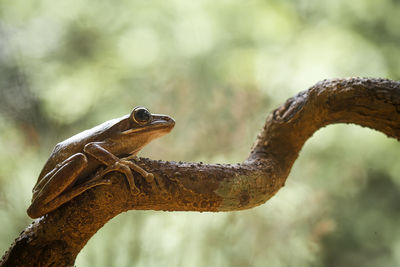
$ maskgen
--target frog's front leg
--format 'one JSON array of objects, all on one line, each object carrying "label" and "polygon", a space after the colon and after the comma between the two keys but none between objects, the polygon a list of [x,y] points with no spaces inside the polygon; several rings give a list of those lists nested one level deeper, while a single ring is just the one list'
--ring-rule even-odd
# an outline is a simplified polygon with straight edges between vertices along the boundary
[{"label": "frog's front leg", "polygon": [[101,143],[88,143],[84,148],[84,152],[91,155],[102,163],[108,167],[98,175],[103,176],[110,172],[115,171],[119,172],[125,175],[127,179],[132,194],[136,195],[140,193],[140,190],[136,187],[132,173],[131,169],[141,174],[146,180],[148,182],[153,180],[153,174],[147,172],[136,164],[128,160],[129,158],[121,159],[111,153],[106,149],[101,146]]},{"label": "frog's front leg", "polygon": [[103,184],[109,184],[112,182],[105,180],[101,180],[91,181],[91,183],[86,183],[76,187],[77,188],[72,187],[79,175],[88,165],[87,157],[82,153],[76,153],[59,164],[55,168],[45,175],[35,187],[33,191],[33,195],[32,202],[27,211],[28,215],[33,218],[39,217],[57,208],[78,195],[92,187]]}]

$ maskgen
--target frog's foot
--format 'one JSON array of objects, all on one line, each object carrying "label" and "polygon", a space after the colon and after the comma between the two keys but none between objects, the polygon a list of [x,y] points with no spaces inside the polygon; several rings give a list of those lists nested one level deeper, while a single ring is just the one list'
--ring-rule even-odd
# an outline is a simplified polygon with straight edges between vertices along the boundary
[{"label": "frog's foot", "polygon": [[[156,177],[151,173],[147,172],[139,166],[136,164],[131,162],[131,160],[134,160],[135,162],[140,161],[138,157],[135,155],[131,155],[127,157],[120,159],[123,161],[128,161],[128,164],[130,164],[130,168],[138,172],[145,178],[147,183],[150,184],[153,189],[154,190],[160,189],[164,191],[166,191],[164,182],[158,177]],[[132,163],[135,166],[131,166]]]},{"label": "frog's foot", "polygon": [[147,183],[152,183],[154,180],[154,176],[153,174],[146,171],[138,165],[129,160],[134,158],[135,162],[138,158],[135,156],[129,156],[131,157],[124,158],[119,161],[120,162],[127,165],[131,169],[141,174],[145,179]]},{"label": "frog's foot", "polygon": [[120,172],[121,173],[125,175],[129,185],[131,191],[133,195],[137,195],[141,192],[140,191],[135,184],[133,175],[131,169],[137,172],[143,176],[145,178],[146,182],[151,183],[154,181],[154,175],[151,173],[146,172],[146,171],[136,164],[132,162],[125,159],[120,159],[113,164],[101,170],[97,173],[95,175],[92,179],[92,180],[96,180],[103,177],[108,173],[114,171]]}]

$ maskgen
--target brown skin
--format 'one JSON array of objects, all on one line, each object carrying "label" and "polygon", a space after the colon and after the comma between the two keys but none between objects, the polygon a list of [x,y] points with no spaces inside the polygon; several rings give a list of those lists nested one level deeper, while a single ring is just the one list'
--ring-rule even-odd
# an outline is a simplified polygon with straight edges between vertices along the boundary
[{"label": "brown skin", "polygon": [[[33,189],[32,203],[27,211],[28,215],[33,218],[37,218],[55,209],[91,188],[101,185],[110,185],[111,181],[103,178],[108,172],[116,171],[125,174],[131,191],[133,195],[137,195],[141,192],[136,186],[131,169],[141,174],[150,183],[154,183],[154,176],[129,160],[135,157],[141,148],[154,139],[171,131],[175,123],[173,119],[166,115],[152,114],[146,109],[142,107],[135,107],[131,114],[117,119],[111,120],[78,134],[56,145],[40,174],[37,182]],[[96,172],[101,166],[107,167]],[[129,156],[124,158],[120,156]]]},{"label": "brown skin", "polygon": [[154,174],[157,184],[150,184],[141,176],[135,173],[135,182],[142,194],[133,198],[123,175],[115,171],[106,176],[113,184],[93,188],[80,195],[54,211],[37,220],[23,231],[3,257],[1,266],[64,266],[73,265],[76,256],[90,238],[110,219],[122,212],[134,209],[151,210],[229,211],[247,209],[263,204],[277,192],[284,184],[292,166],[305,142],[316,130],[329,124],[338,123],[352,123],[378,130],[400,141],[400,82],[382,79],[351,78],[347,79],[325,80],[291,98],[283,105],[270,114],[251,151],[247,160],[241,164],[229,165],[167,162],[142,159],[135,163]]}]

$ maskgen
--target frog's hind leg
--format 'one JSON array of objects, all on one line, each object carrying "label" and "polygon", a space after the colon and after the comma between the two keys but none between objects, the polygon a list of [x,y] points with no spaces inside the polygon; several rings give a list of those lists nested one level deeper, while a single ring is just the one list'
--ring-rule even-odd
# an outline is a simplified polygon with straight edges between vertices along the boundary
[{"label": "frog's hind leg", "polygon": [[49,212],[55,209],[65,203],[69,201],[79,195],[91,188],[100,185],[111,185],[112,181],[111,180],[101,179],[92,179],[88,181],[63,193],[43,206],[44,214]]},{"label": "frog's hind leg", "polygon": [[[59,207],[59,206],[92,187],[101,184],[105,184],[110,183],[106,181],[94,183],[89,187],[84,184],[70,190],[68,189],[74,184],[82,170],[87,167],[87,157],[82,153],[77,153],[65,160],[45,176],[35,188],[31,206],[28,208],[27,212],[30,217],[35,218],[39,217]],[[69,192],[65,197],[64,195],[67,190]],[[69,191],[74,191],[72,195]]]}]

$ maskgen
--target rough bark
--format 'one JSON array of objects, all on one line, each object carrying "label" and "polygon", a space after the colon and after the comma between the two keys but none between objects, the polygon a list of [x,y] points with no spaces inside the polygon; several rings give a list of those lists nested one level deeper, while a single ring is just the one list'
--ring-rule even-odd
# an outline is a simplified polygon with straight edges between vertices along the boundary
[{"label": "rough bark", "polygon": [[269,115],[263,128],[259,134],[247,160],[240,164],[234,165],[158,161],[141,158],[138,164],[155,175],[157,184],[153,186],[145,183],[144,179],[135,174],[135,179],[142,192],[139,196],[132,197],[123,175],[113,172],[108,176],[114,183],[109,186],[99,186],[88,191],[54,211],[36,220],[22,232],[2,258],[0,266],[66,266],[73,265],[77,255],[91,237],[109,220],[120,213],[128,210],[211,211],[229,211],[247,209],[263,204],[283,186],[292,166],[305,142],[316,130],[329,124],[338,123],[352,123],[377,130],[399,140],[400,136],[400,82],[383,79],[352,78],[344,79],[325,80],[289,99],[284,104]]}]

